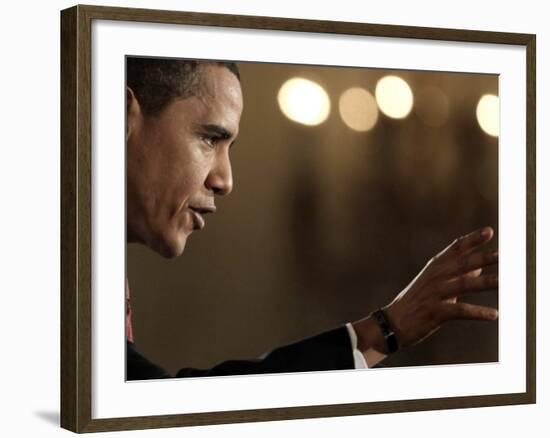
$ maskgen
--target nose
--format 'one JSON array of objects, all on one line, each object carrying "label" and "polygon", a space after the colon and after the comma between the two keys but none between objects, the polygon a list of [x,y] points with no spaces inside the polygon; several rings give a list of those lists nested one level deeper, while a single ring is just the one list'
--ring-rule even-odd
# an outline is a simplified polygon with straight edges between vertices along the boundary
[{"label": "nose", "polygon": [[213,166],[205,182],[206,187],[218,195],[227,195],[231,192],[233,187],[232,170],[228,151],[225,151],[217,156]]}]

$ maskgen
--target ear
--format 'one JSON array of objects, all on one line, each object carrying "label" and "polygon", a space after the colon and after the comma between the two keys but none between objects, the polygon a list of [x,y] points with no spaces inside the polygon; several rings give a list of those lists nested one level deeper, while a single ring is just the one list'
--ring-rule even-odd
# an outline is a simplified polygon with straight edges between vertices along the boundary
[{"label": "ear", "polygon": [[126,123],[127,125],[127,130],[126,141],[128,138],[136,128],[142,116],[142,112],[141,107],[137,98],[133,91],[130,87],[126,87],[127,89],[126,95],[127,117]]}]

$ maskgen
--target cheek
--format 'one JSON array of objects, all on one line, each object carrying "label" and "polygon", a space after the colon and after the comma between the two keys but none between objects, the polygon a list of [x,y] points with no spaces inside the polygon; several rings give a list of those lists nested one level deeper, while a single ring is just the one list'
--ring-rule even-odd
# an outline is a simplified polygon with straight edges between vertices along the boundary
[{"label": "cheek", "polygon": [[148,143],[146,149],[148,153],[141,156],[139,161],[143,160],[141,177],[145,183],[143,188],[149,195],[147,202],[154,212],[154,216],[159,216],[166,220],[177,215],[192,196],[202,190],[208,173],[208,156],[201,147],[188,133],[185,129],[178,131],[169,126],[157,130]]},{"label": "cheek", "polygon": [[173,195],[175,195],[175,200],[179,206],[186,202],[189,198],[202,192],[208,173],[208,164],[204,157],[189,155],[187,160],[183,160],[173,167],[173,173],[170,175],[169,180],[173,190]]},{"label": "cheek", "polygon": [[200,189],[201,185],[201,177],[200,173],[196,171],[196,169],[191,166],[186,166],[186,168],[180,170],[176,179],[178,182],[178,186],[174,188],[176,193],[178,193],[179,197],[185,197],[187,198],[195,193]]}]

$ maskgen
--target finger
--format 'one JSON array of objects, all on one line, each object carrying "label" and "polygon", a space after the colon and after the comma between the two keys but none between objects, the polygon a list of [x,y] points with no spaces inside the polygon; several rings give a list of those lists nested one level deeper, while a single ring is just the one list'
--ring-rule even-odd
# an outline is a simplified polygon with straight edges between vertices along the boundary
[{"label": "finger", "polygon": [[[462,276],[455,277],[450,280],[449,281],[449,282],[453,282],[461,279],[461,277],[472,278],[478,277],[480,276],[482,272],[482,268],[480,268],[475,270],[462,275]],[[447,301],[451,303],[456,303],[458,298],[457,296],[452,296],[454,297],[447,298]]]},{"label": "finger", "polygon": [[493,321],[498,318],[498,310],[493,308],[465,303],[459,302],[455,304],[447,303],[443,303],[441,309],[441,315],[444,320],[480,320]]},{"label": "finger", "polygon": [[470,254],[464,255],[448,262],[440,271],[440,275],[444,277],[447,276],[451,277],[462,276],[467,273],[484,267],[494,265],[498,263],[498,250],[485,250],[483,251],[478,251]]},{"label": "finger", "polygon": [[481,268],[474,270],[464,274],[460,276],[455,277],[450,279],[449,281],[455,281],[459,279],[463,276],[469,278],[473,278],[478,277],[480,276],[482,272],[482,268]]},{"label": "finger", "polygon": [[440,298],[445,299],[453,298],[468,293],[492,289],[496,289],[498,286],[498,275],[485,275],[483,276],[471,278],[471,277],[462,276],[453,281],[444,283],[438,288],[437,293]]},{"label": "finger", "polygon": [[460,237],[456,239],[436,256],[435,259],[441,260],[445,260],[475,248],[480,245],[487,242],[492,239],[494,232],[491,227],[485,227]]}]

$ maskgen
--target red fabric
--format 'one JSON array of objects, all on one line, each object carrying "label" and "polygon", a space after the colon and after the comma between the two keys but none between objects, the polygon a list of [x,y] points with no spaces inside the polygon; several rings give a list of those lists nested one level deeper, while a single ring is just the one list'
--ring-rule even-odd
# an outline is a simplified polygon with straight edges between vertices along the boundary
[{"label": "red fabric", "polygon": [[130,293],[129,285],[127,280],[126,278],[126,336],[129,341],[134,342],[132,326],[131,317]]}]

